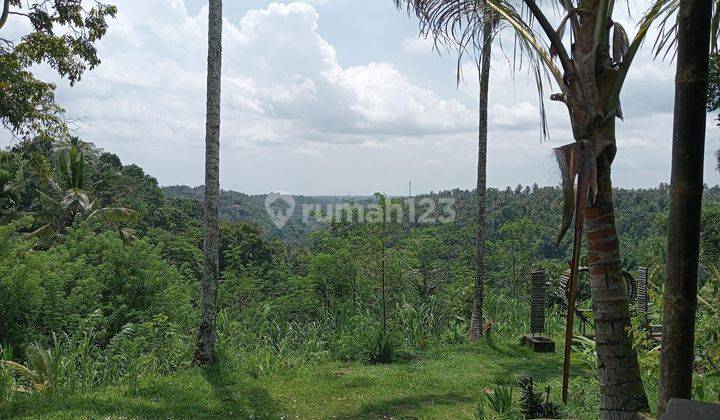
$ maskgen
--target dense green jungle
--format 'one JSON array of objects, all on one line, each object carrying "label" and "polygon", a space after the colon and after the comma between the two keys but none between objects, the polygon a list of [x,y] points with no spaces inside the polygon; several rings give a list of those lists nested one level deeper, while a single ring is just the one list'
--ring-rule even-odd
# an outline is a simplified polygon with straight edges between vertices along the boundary
[{"label": "dense green jungle", "polygon": [[[518,381],[534,381],[537,398],[554,403],[559,414],[593,418],[597,405],[594,346],[591,334],[575,338],[570,404],[560,410],[558,400],[561,354],[539,355],[521,347],[518,339],[529,330],[530,271],[543,267],[548,273],[547,335],[562,345],[566,298],[558,282],[570,256],[570,238],[555,246],[563,195],[559,188],[532,186],[488,190],[485,316],[489,339],[469,344],[467,336],[474,281],[474,191],[443,191],[427,196],[455,198],[456,222],[424,224],[388,217],[386,223],[358,223],[350,212],[324,222],[303,223],[299,208],[282,231],[273,226],[264,207],[265,197],[222,191],[218,330],[220,366],[208,371],[191,365],[198,314],[199,285],[202,274],[202,188],[162,187],[137,165],[123,165],[118,157],[75,139],[64,143],[26,141],[2,152],[2,225],[0,229],[0,341],[4,363],[0,378],[3,416],[107,417],[111,415],[178,418],[198,412],[208,415],[333,417],[337,416],[475,416],[485,389],[507,390],[511,402],[492,402],[520,407]],[[668,185],[652,189],[614,190],[624,269],[636,276],[638,266],[649,267],[650,320],[659,323],[667,225]],[[709,402],[719,398],[720,330],[720,187],[705,189],[697,335],[696,394]],[[646,336],[636,319],[634,337],[647,389],[657,389],[658,344]],[[301,197],[298,202],[326,206],[333,203],[406,203],[407,198],[378,195],[371,197]],[[589,282],[580,276],[579,307],[589,307]]]},{"label": "dense green jungle", "polygon": [[[198,418],[283,419],[616,419],[685,418],[689,405],[720,413],[720,239],[720,151],[715,151],[720,97],[720,1],[654,0],[625,5],[611,0],[381,0],[232,1],[212,0],[0,0],[0,419],[175,419]],[[314,196],[265,191],[278,185],[298,192],[355,191],[366,195]],[[557,163],[558,172],[541,185],[493,186],[537,180]],[[409,181],[407,196],[387,194]]]}]

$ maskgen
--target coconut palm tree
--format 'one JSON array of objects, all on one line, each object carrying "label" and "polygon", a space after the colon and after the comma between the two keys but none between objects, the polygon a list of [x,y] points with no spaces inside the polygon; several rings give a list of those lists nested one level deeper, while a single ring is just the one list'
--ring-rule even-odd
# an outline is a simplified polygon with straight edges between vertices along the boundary
[{"label": "coconut palm tree", "polygon": [[[99,220],[109,224],[134,220],[137,215],[135,211],[124,207],[99,207],[96,201],[92,199],[95,186],[90,175],[90,163],[96,157],[95,152],[88,143],[82,142],[78,137],[71,137],[56,144],[54,171],[42,171],[43,182],[48,188],[44,191],[38,190],[38,202],[40,206],[40,210],[30,213],[36,221],[42,222],[41,226],[28,236],[40,238],[40,245],[44,246],[66,227],[73,224],[78,220],[83,221]],[[125,241],[135,240],[135,233],[132,229],[120,228],[119,232]]]},{"label": "coconut palm tree", "polygon": [[[712,3],[708,1],[681,0],[677,16],[677,68],[675,82],[675,99],[671,180],[669,213],[666,279],[664,288],[662,349],[661,354],[660,377],[661,391],[657,403],[659,412],[663,413],[669,400],[673,398],[691,399],[694,356],[695,321],[700,243],[700,231],[703,185],[703,172],[706,119],[706,100],[708,92],[708,72],[711,30]],[[714,19],[714,32],[717,31],[718,20]]]},{"label": "coconut palm tree", "polygon": [[[488,129],[488,108],[490,65],[493,38],[497,27],[497,19],[493,12],[480,2],[448,2],[444,0],[395,0],[398,7],[405,3],[410,11],[416,14],[420,21],[421,35],[434,37],[436,46],[441,45],[458,50],[458,84],[460,80],[462,57],[467,53],[472,54],[478,71],[479,92],[478,113],[478,160],[476,184],[476,226],[475,285],[469,336],[471,342],[482,337],[483,327],[484,270],[484,236],[486,201],[487,151]],[[483,29],[478,33],[473,32],[479,25]]]},{"label": "coconut palm tree", "polygon": [[219,272],[219,169],[221,85],[222,41],[222,0],[209,0],[209,9],[207,79],[206,140],[204,207],[204,270],[202,282],[201,317],[194,359],[195,363],[199,365],[214,363],[215,359],[214,347],[216,339],[217,291]]},{"label": "coconut palm tree", "polygon": [[[516,49],[534,76],[540,96],[540,114],[545,128],[543,98],[548,79],[560,90],[550,98],[566,105],[575,141],[555,150],[563,175],[564,199],[564,214],[559,241],[565,235],[575,217],[575,228],[572,283],[576,282],[582,231],[586,231],[595,322],[600,392],[600,414],[602,418],[630,417],[650,410],[641,379],[636,355],[628,333],[630,322],[626,288],[620,267],[619,243],[616,230],[612,192],[611,169],[616,153],[615,123],[617,118],[621,119],[620,94],[634,58],[652,25],[660,21],[661,33],[657,50],[670,48],[674,30],[672,25],[665,26],[678,0],[657,0],[640,20],[636,34],[631,41],[625,28],[613,19],[615,2],[611,0],[559,0],[552,9],[542,10],[534,0],[485,0],[484,4],[498,16],[503,27],[513,30],[516,35]],[[429,22],[444,22],[454,18],[450,10],[463,10],[471,14],[479,0],[444,0],[436,13],[419,16]],[[559,27],[553,28],[545,11],[558,14]],[[483,24],[479,21],[470,31],[475,34],[481,33]],[[570,333],[573,324],[569,318],[568,329]],[[563,380],[567,384],[567,368]],[[566,352],[566,367],[570,363]],[[566,387],[562,397],[567,398]]]}]

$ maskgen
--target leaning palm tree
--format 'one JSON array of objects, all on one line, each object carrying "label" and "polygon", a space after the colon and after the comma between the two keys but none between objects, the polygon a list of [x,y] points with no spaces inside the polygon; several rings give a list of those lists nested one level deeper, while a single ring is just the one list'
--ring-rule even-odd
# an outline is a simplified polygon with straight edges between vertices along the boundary
[{"label": "leaning palm tree", "polygon": [[[656,46],[660,51],[672,45],[674,25],[665,25],[678,0],[657,0],[640,20],[637,31],[632,40],[623,26],[613,20],[615,2],[611,0],[557,0],[553,8],[543,11],[534,0],[484,0],[484,5],[493,11],[501,21],[502,27],[511,29],[516,35],[515,47],[534,76],[540,96],[540,115],[545,130],[543,96],[548,81],[560,90],[550,99],[566,104],[575,141],[555,150],[561,168],[564,192],[564,211],[559,242],[575,219],[571,291],[576,283],[582,232],[586,231],[595,322],[600,392],[600,414],[602,418],[630,417],[650,409],[641,379],[636,355],[628,332],[630,324],[626,287],[620,267],[619,243],[616,230],[612,192],[611,168],[617,151],[615,133],[616,119],[623,117],[620,105],[620,94],[634,58],[653,23],[660,22],[661,36]],[[419,16],[438,26],[453,18],[450,10],[472,11],[482,0],[446,0],[432,13]],[[570,307],[567,330],[563,398],[567,399],[569,356],[573,309]],[[558,14],[559,28],[552,27],[546,11]],[[475,34],[481,33],[483,25],[479,21],[472,30]]]},{"label": "leaning palm tree", "polygon": [[[661,389],[657,404],[659,413],[663,413],[670,398],[692,399],[692,379],[694,362],[695,316],[697,305],[698,273],[703,185],[703,173],[706,120],[706,101],[708,90],[708,71],[710,44],[712,5],[711,1],[681,0],[677,16],[677,68],[675,82],[675,99],[671,182],[669,211],[666,279],[664,287],[662,350],[661,354],[660,377]],[[714,33],[720,22],[714,18]]]},{"label": "leaning palm tree", "polygon": [[[453,4],[444,0],[395,0],[398,7],[405,3],[409,12],[413,12],[419,17],[422,36],[433,36],[436,48],[440,46],[458,49],[458,83],[460,82],[462,58],[467,53],[472,55],[478,71],[479,92],[478,113],[478,158],[476,192],[477,207],[476,211],[475,264],[475,285],[469,336],[470,341],[474,341],[482,337],[483,329],[484,273],[484,237],[486,201],[488,119],[488,108],[490,65],[493,38],[497,27],[497,20],[492,11],[480,2],[458,2]],[[473,30],[479,26],[483,29],[477,33]]]},{"label": "leaning palm tree", "polygon": [[202,282],[201,317],[194,359],[195,363],[199,365],[214,363],[215,359],[216,323],[217,307],[217,292],[219,272],[219,166],[221,87],[222,29],[222,0],[209,0],[209,13],[207,73],[206,146],[204,204],[204,270]]}]

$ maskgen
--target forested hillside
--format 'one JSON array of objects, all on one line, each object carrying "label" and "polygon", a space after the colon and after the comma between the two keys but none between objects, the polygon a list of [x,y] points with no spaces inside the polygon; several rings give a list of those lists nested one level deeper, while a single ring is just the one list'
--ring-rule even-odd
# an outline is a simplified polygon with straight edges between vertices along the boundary
[{"label": "forested hillside", "polygon": [[[508,231],[512,221],[515,229],[528,237],[534,236],[539,244],[536,251],[539,257],[559,260],[568,256],[569,238],[556,247],[555,242],[561,221],[562,209],[562,190],[558,187],[541,187],[536,185],[503,189],[487,188],[487,238],[490,243],[503,239],[503,231]],[[306,204],[319,206],[326,212],[328,208],[335,209],[344,203],[366,203],[377,202],[376,198],[359,196],[348,197],[338,196],[311,197],[295,196],[296,206],[288,224],[279,230],[272,222],[265,208],[266,195],[249,195],[232,191],[223,191],[221,195],[221,218],[231,222],[243,221],[259,225],[265,237],[288,240],[307,244],[310,232],[327,227],[317,222],[317,217],[309,217],[309,223],[304,222],[301,207]],[[665,230],[669,197],[669,185],[663,184],[656,188],[648,189],[629,189],[617,188],[614,192],[618,231],[628,264],[633,268],[642,263],[643,255],[638,253],[643,247],[643,243]],[[441,197],[453,197],[457,218],[452,224],[443,227],[436,223],[432,228],[456,235],[456,240],[466,240],[467,253],[472,251],[476,206],[476,195],[474,191],[455,189],[414,196],[416,202],[428,197],[436,201]],[[167,197],[191,199],[200,202],[202,198],[202,187],[172,186],[161,188]],[[715,220],[714,208],[720,203],[720,186],[713,186],[705,188],[704,199],[707,210],[705,225],[711,225]],[[404,231],[430,229],[418,223],[412,224],[407,223]],[[715,247],[712,243],[707,239],[706,246]],[[397,197],[404,202],[408,197]]]},{"label": "forested hillside", "polygon": [[[14,389],[45,387],[63,395],[120,382],[135,387],[145,379],[185,369],[190,359],[197,320],[197,298],[202,265],[199,189],[158,187],[157,181],[136,165],[124,165],[116,156],[76,140],[58,144],[39,140],[18,144],[0,155],[3,171],[0,281],[0,339],[5,360],[26,361],[34,368],[32,375],[14,375],[11,368],[2,370],[3,401],[18,399]],[[370,363],[417,357],[440,343],[461,343],[465,341],[472,298],[474,241],[472,192],[452,190],[437,195],[456,198],[457,221],[427,225],[402,221],[377,224],[356,223],[352,217],[306,227],[296,215],[288,239],[270,223],[264,208],[264,197],[223,192],[221,235],[221,266],[219,333],[223,350],[236,355],[253,375],[268,375],[280,366],[319,359]],[[569,240],[554,246],[560,220],[561,193],[558,188],[533,186],[488,191],[486,317],[497,339],[515,341],[529,326],[529,271],[540,266],[548,270],[551,315],[548,326],[552,334],[559,334],[564,302],[556,281],[567,266]],[[653,318],[658,318],[658,301],[663,272],[667,186],[644,190],[615,190],[624,267],[633,273],[640,264],[652,268]],[[718,302],[716,261],[720,260],[720,188],[706,188],[701,282],[713,279],[700,295],[708,302]],[[710,368],[718,359],[717,305],[700,309],[698,345]],[[337,203],[346,197],[302,198],[299,203]],[[380,195],[352,200],[389,203],[394,200]],[[588,299],[586,280],[582,280],[581,296]],[[46,357],[50,366],[38,365],[37,358]],[[580,403],[573,410],[585,410]]]},{"label": "forested hillside", "polygon": [[[179,418],[358,418],[591,419],[682,418],[699,406],[714,420],[720,415],[720,353],[720,186],[703,185],[720,167],[720,152],[706,153],[707,113],[720,109],[720,1],[656,0],[617,8],[614,1],[565,0],[552,4],[530,0],[229,1],[215,0],[1,0],[0,5],[0,160],[0,418]],[[381,191],[411,173],[424,185],[475,185],[471,190],[455,189],[409,196],[293,196],[281,192],[253,195],[222,189],[222,174],[243,191],[262,191],[276,184],[303,191]],[[487,188],[488,180],[534,180],[557,163],[557,185]],[[545,141],[552,125],[569,143],[527,147],[533,120]],[[160,186],[155,176],[200,186]],[[430,51],[454,56],[430,65]],[[656,188],[624,189],[617,185],[648,185],[667,180]],[[672,59],[672,67],[652,64],[659,57]]]}]

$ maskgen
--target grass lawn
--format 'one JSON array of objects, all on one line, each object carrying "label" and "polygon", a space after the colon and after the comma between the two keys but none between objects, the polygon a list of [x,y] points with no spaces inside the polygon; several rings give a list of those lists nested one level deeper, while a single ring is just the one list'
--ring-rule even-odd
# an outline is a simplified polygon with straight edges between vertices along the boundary
[{"label": "grass lawn", "polygon": [[[39,418],[191,418],[204,417],[227,418],[288,418],[473,418],[478,399],[484,388],[499,384],[515,384],[522,373],[531,374],[539,384],[550,383],[557,399],[561,374],[562,353],[539,355],[513,343],[497,342],[465,345],[425,351],[414,359],[387,365],[367,365],[326,361],[307,364],[255,377],[238,363],[222,362],[216,367],[206,369],[192,368],[167,377],[151,377],[143,381],[135,393],[125,386],[108,387],[88,394],[53,398],[37,396],[20,397],[0,411],[0,417]],[[593,375],[576,365],[573,369],[575,375]]]}]

